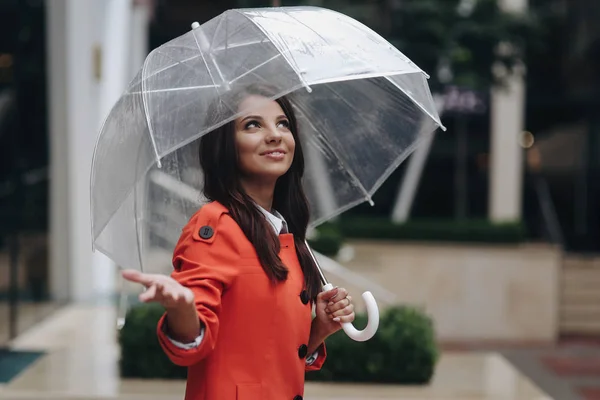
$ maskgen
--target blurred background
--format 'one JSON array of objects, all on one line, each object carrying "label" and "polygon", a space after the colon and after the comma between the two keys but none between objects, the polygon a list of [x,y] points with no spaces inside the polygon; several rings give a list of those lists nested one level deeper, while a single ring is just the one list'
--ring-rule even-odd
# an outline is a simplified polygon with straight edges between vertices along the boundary
[{"label": "blurred background", "polygon": [[113,302],[120,287],[114,266],[99,254],[92,254],[89,219],[89,177],[93,148],[104,117],[152,49],[187,31],[194,20],[203,23],[230,8],[305,5],[335,9],[364,23],[396,46],[431,76],[429,83],[447,132],[439,131],[393,174],[374,197],[375,206],[359,205],[328,226],[319,249],[357,275],[380,285],[395,296],[390,302],[416,305],[432,317],[439,343],[555,344],[572,337],[598,338],[600,329],[600,103],[600,3],[595,0],[255,0],[0,0],[0,346],[4,346],[68,305]]}]

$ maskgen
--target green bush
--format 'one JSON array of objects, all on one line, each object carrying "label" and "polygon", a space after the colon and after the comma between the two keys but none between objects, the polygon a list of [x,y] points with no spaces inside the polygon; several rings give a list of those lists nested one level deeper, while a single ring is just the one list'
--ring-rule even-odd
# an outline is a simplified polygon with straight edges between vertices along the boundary
[{"label": "green bush", "polygon": [[335,257],[339,251],[343,243],[343,237],[338,226],[331,224],[325,224],[318,227],[314,238],[307,240],[312,249],[326,256]]},{"label": "green bush", "polygon": [[125,378],[185,379],[187,374],[186,368],[172,364],[161,348],[156,333],[157,324],[165,309],[155,303],[137,305],[131,308],[126,315],[125,323],[119,333],[119,343],[121,348],[120,369],[121,376]]},{"label": "green bush", "polygon": [[[438,354],[432,321],[425,315],[416,309],[408,307],[394,307],[382,313],[378,332],[370,341],[360,343],[352,341],[341,330],[326,340],[328,358],[321,371],[307,373],[307,379],[318,381],[343,381],[411,384],[426,384],[433,375]],[[156,325],[163,312],[162,307],[152,304],[144,304],[132,308],[128,313],[125,324],[120,332],[119,339],[121,350],[121,375],[126,378],[185,379],[186,370],[171,363],[161,349],[156,336]],[[359,314],[354,325],[360,329],[366,325],[366,316]]]},{"label": "green bush", "polygon": [[519,222],[497,224],[487,220],[465,220],[461,221],[449,220],[411,220],[401,224],[396,224],[387,218],[367,217],[347,217],[340,219],[337,223],[342,235],[346,238],[360,238],[394,240],[437,241],[448,242],[500,243],[516,243],[523,242],[526,238],[526,231],[524,225]]},{"label": "green bush", "polygon": [[[415,308],[402,306],[390,308],[381,314],[379,330],[374,337],[366,342],[355,342],[340,331],[326,340],[328,357],[321,370],[307,374],[307,380],[323,381],[388,383],[405,384],[425,384],[430,381],[434,373],[439,354],[432,321],[430,318]],[[354,326],[361,330],[366,324],[366,315],[357,315]]]}]

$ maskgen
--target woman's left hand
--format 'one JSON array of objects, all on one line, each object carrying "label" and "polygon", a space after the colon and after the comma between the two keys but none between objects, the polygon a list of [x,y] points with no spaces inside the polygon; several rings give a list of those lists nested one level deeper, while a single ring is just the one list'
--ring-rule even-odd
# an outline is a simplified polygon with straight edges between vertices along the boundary
[{"label": "woman's left hand", "polygon": [[354,308],[351,297],[345,288],[335,288],[329,291],[318,293],[316,304],[316,317],[323,329],[326,336],[330,335],[341,329],[341,323],[349,322],[353,322],[355,317]]}]

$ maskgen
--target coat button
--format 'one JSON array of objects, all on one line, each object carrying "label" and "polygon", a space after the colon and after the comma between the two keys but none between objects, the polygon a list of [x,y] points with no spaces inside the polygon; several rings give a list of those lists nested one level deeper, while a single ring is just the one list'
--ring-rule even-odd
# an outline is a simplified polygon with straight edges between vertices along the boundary
[{"label": "coat button", "polygon": [[308,348],[307,345],[303,344],[299,347],[298,352],[298,354],[300,358],[304,358],[306,357],[308,352]]},{"label": "coat button", "polygon": [[214,232],[213,228],[209,226],[202,226],[199,230],[199,236],[203,239],[209,239],[213,236]]},{"label": "coat button", "polygon": [[303,304],[308,304],[309,300],[309,296],[307,291],[306,290],[302,290],[300,294],[300,298]]},{"label": "coat button", "polygon": [[296,395],[294,398],[294,400],[303,400],[303,397],[299,395]]}]

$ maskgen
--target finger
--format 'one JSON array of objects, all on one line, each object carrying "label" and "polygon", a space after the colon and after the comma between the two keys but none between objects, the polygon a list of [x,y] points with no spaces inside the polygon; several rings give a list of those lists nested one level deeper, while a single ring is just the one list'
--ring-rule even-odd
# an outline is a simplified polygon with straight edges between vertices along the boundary
[{"label": "finger", "polygon": [[176,287],[171,285],[165,285],[165,287],[163,291],[163,294],[164,298],[170,302],[176,303],[179,302],[184,299],[184,295],[182,292],[180,287]]},{"label": "finger", "polygon": [[335,288],[328,291],[325,291],[318,294],[317,299],[319,301],[323,301],[327,302],[328,301],[338,293],[338,288]]},{"label": "finger", "polygon": [[337,300],[340,300],[346,298],[348,295],[348,293],[346,289],[344,288],[338,288],[338,290],[336,294],[329,298],[330,302]]},{"label": "finger", "polygon": [[186,302],[190,304],[193,304],[195,301],[195,296],[193,291],[188,289],[186,289],[184,297]]},{"label": "finger", "polygon": [[171,297],[174,302],[178,302],[183,300],[184,298],[183,292],[182,294],[180,290],[172,290],[171,293]]},{"label": "finger", "polygon": [[347,298],[334,302],[330,302],[328,306],[326,308],[326,312],[331,313],[333,313],[346,307],[351,304],[350,300]]},{"label": "finger", "polygon": [[155,299],[157,291],[156,290],[156,286],[152,285],[145,291],[139,295],[139,300],[142,302],[147,302]]},{"label": "finger", "polygon": [[355,313],[352,313],[352,314],[340,317],[336,317],[335,320],[336,322],[345,323],[351,323],[354,321],[355,317]]},{"label": "finger", "polygon": [[126,279],[133,282],[139,283],[143,285],[148,287],[152,285],[155,279],[152,275],[146,274],[136,270],[129,269],[122,271],[122,276]]},{"label": "finger", "polygon": [[155,286],[157,286],[157,292],[163,300],[168,300],[172,299],[173,295],[172,294],[172,288],[167,284],[163,283],[159,283]]},{"label": "finger", "polygon": [[342,309],[335,312],[331,313],[331,315],[333,318],[337,317],[341,317],[349,315],[353,313],[354,311],[354,306],[351,304]]}]

